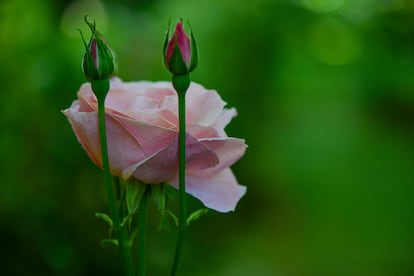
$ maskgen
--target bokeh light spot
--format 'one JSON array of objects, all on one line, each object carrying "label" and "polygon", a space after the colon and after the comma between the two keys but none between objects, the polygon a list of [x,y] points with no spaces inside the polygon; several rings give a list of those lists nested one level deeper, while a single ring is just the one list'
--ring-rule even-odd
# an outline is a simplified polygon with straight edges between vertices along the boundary
[{"label": "bokeh light spot", "polygon": [[309,9],[316,12],[331,12],[336,10],[340,8],[342,5],[344,1],[342,0],[302,0],[304,5]]},{"label": "bokeh light spot", "polygon": [[355,35],[352,30],[339,20],[329,19],[324,19],[316,23],[311,29],[310,44],[311,50],[315,56],[320,62],[331,65],[344,65],[352,62],[360,50],[360,45]]}]

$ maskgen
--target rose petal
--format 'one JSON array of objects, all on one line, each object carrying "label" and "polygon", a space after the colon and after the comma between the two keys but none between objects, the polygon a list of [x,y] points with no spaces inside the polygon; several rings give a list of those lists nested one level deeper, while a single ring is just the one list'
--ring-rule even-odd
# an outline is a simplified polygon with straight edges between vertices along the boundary
[{"label": "rose petal", "polygon": [[174,177],[178,169],[177,159],[177,155],[178,151],[176,144],[176,140],[173,140],[170,144],[158,152],[151,156],[141,161],[126,168],[122,173],[122,178],[128,179],[132,176],[137,179],[146,183],[158,183],[165,182]]},{"label": "rose petal", "polygon": [[212,90],[207,90],[200,85],[195,83],[191,83],[186,96],[187,108],[187,123],[194,123],[205,126],[209,126],[213,124],[221,114],[223,109],[226,104],[219,96],[216,91]]},{"label": "rose petal", "polygon": [[215,128],[218,132],[218,136],[219,135],[222,137],[227,137],[227,135],[224,130],[225,127],[230,123],[231,119],[237,116],[237,112],[235,108],[231,108],[229,109],[224,109],[221,113],[220,115],[211,127]]},{"label": "rose petal", "polygon": [[[102,167],[101,161],[100,150],[100,145],[96,143],[96,139],[99,135],[97,128],[89,128],[88,126],[97,124],[96,116],[96,112],[87,113],[79,112],[80,106],[80,101],[77,100],[72,103],[71,107],[67,109],[62,111],[64,115],[66,115],[79,142],[87,153],[90,158],[97,166]],[[83,131],[87,128],[87,132]],[[92,117],[87,115],[92,114]]]},{"label": "rose petal", "polygon": [[132,98],[138,96],[144,96],[150,99],[159,101],[165,97],[169,95],[175,95],[175,91],[172,86],[170,82],[158,82],[140,81],[138,82],[123,82],[122,85],[114,86],[114,89],[121,89],[126,91]]},{"label": "rose petal", "polygon": [[108,112],[115,114],[137,121],[141,121],[146,124],[152,125],[158,127],[169,129],[173,130],[177,128],[177,125],[171,122],[175,120],[175,116],[171,114],[168,110],[152,110],[130,111],[124,111],[124,113],[120,113],[119,111],[111,109],[107,109],[107,113]]},{"label": "rose petal", "polygon": [[97,101],[96,97],[92,91],[89,83],[84,83],[81,87],[77,94],[79,101],[80,106],[79,111],[82,112],[91,112],[97,110]]},{"label": "rose petal", "polygon": [[[108,115],[106,120],[107,132],[107,139],[109,160],[111,173],[115,175],[120,175],[123,169],[144,159],[145,157],[144,153],[141,147],[134,137],[117,121]],[[101,154],[97,116],[97,112],[79,112],[79,104],[75,102],[72,107],[62,112],[68,117],[68,118],[79,141],[91,159],[97,166],[102,167]]]},{"label": "rose petal", "polygon": [[216,129],[210,127],[206,127],[198,125],[192,124],[187,124],[186,129],[187,127],[187,132],[193,137],[197,139],[217,138],[219,137],[218,133]]},{"label": "rose petal", "polygon": [[[234,211],[237,204],[240,199],[246,192],[246,187],[239,185],[231,169],[226,169],[219,173],[210,177],[186,176],[186,192],[197,198],[207,207],[220,212],[225,212]],[[172,184],[178,189],[178,180],[176,179]]]},{"label": "rose petal", "polygon": [[188,169],[187,174],[200,176],[207,177],[211,176],[232,165],[244,155],[246,148],[245,142],[243,139],[233,138],[212,138],[210,139],[200,139],[199,141],[210,149],[218,156],[219,162],[215,167],[208,168],[201,170],[192,170]]},{"label": "rose petal", "polygon": [[[186,95],[186,120],[187,124],[197,124],[203,126],[209,126],[215,123],[222,115],[223,108],[226,104],[214,90],[207,90],[199,84],[191,83]],[[160,104],[160,108],[168,110],[177,116],[178,116],[178,99],[176,95],[173,95],[164,97]],[[233,116],[235,109],[234,111],[230,111]]]},{"label": "rose petal", "polygon": [[[159,126],[156,125],[158,124],[148,124],[143,121],[137,121],[132,119],[119,117],[115,114],[111,114],[114,118],[118,118],[119,123],[123,125],[128,132],[136,139],[141,146],[146,156],[150,156],[164,148],[172,142],[177,136],[177,132],[170,129]],[[161,116],[159,120],[163,120]],[[159,125],[163,125],[160,123]]]},{"label": "rose petal", "polygon": [[219,159],[216,153],[208,147],[198,141],[192,136],[187,134],[186,141],[186,170],[190,171],[193,170],[202,170],[214,167],[219,163]]},{"label": "rose petal", "polygon": [[[134,164],[127,168],[122,173],[122,177],[126,179],[130,178],[132,174],[136,178],[147,183],[154,183],[167,182],[176,177],[178,170],[178,136],[176,135],[175,139],[169,143],[166,147],[138,163]],[[189,135],[187,135],[186,142],[186,170],[201,170],[216,166],[219,161],[217,155],[210,149]]]}]

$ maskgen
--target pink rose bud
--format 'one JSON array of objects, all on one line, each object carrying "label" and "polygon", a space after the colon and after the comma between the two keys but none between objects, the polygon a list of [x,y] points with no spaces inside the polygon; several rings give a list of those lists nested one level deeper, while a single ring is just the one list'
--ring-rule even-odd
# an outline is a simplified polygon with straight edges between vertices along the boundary
[{"label": "pink rose bud", "polygon": [[91,23],[87,21],[87,17],[85,17],[85,21],[90,28],[92,33],[91,38],[88,44],[84,39],[82,33],[81,34],[83,42],[85,46],[85,52],[83,57],[82,66],[83,71],[87,79],[91,81],[96,80],[108,79],[115,72],[114,57],[113,52],[106,42],[104,38],[96,29],[95,23],[91,24]]},{"label": "pink rose bud", "polygon": [[182,21],[179,21],[176,25],[175,30],[170,38],[170,27],[168,29],[164,43],[164,62],[166,67],[172,74],[177,75],[184,75],[189,73],[193,71],[197,65],[198,61],[198,54],[196,45],[194,37],[191,28],[190,31],[190,36],[187,35],[184,30]]}]

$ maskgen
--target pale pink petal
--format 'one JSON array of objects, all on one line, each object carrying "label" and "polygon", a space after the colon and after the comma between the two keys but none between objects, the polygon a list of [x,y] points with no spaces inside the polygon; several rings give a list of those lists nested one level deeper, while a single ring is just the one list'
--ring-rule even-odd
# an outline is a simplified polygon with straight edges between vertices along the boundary
[{"label": "pale pink petal", "polygon": [[219,164],[219,159],[216,153],[208,147],[198,141],[192,136],[187,134],[186,141],[186,170],[202,170],[214,167]]},{"label": "pale pink petal", "polygon": [[[207,207],[220,212],[225,212],[234,211],[237,204],[240,199],[246,192],[246,187],[239,185],[231,169],[226,169],[219,173],[219,174],[209,177],[186,176],[186,192],[197,198]],[[178,189],[178,180],[176,179],[172,184]]]},{"label": "pale pink petal", "polygon": [[[128,179],[132,175],[136,178],[147,183],[154,183],[167,182],[176,177],[178,170],[178,136],[176,135],[174,139],[164,148],[138,163],[131,165],[123,171],[122,176],[124,179]],[[187,135],[186,142],[186,168],[189,170],[201,170],[216,166],[219,161],[217,155],[210,149],[189,135]]]},{"label": "pale pink petal", "polygon": [[97,124],[96,116],[96,112],[79,112],[80,102],[77,100],[72,103],[71,107],[67,109],[62,111],[64,115],[66,115],[79,142],[87,153],[90,158],[97,166],[102,167],[101,162],[100,145],[95,141],[99,135],[97,128],[92,128],[89,126]]},{"label": "pale pink petal", "polygon": [[209,126],[216,122],[221,114],[223,109],[226,104],[214,90],[207,90],[200,85],[192,82],[186,95],[187,113],[187,123],[194,123],[205,126]]},{"label": "pale pink petal", "polygon": [[200,139],[199,141],[213,151],[218,156],[219,162],[215,167],[208,168],[201,170],[192,170],[188,169],[187,174],[192,175],[196,175],[206,177],[211,176],[232,165],[244,155],[246,148],[245,142],[243,139],[233,138],[213,138],[209,139]]},{"label": "pale pink petal", "polygon": [[160,124],[149,124],[144,121],[137,121],[132,119],[119,117],[114,114],[110,115],[116,118],[121,125],[128,131],[129,135],[133,136],[140,145],[146,156],[150,156],[164,148],[172,142],[177,136],[177,132],[173,130],[159,126]]},{"label": "pale pink petal", "polygon": [[167,110],[145,110],[129,111],[125,111],[121,113],[116,110],[110,109],[108,107],[107,112],[108,112],[122,116],[128,118],[132,120],[140,121],[147,124],[164,128],[170,129],[172,130],[177,128],[177,126],[174,122],[177,118]]},{"label": "pale pink petal", "polygon": [[79,109],[80,112],[91,112],[97,110],[97,101],[96,97],[92,91],[91,88],[90,83],[84,83],[81,87],[77,94],[79,101],[80,106]]},{"label": "pale pink petal", "polygon": [[170,82],[158,82],[140,81],[138,82],[125,82],[118,86],[113,86],[114,89],[120,89],[124,90],[133,97],[140,96],[145,96],[151,99],[160,101],[163,98],[169,95],[175,95],[175,92]]},{"label": "pale pink petal", "polygon": [[232,108],[228,109],[224,109],[214,124],[211,125],[211,127],[215,128],[218,132],[218,133],[221,137],[225,137],[227,136],[224,130],[225,127],[230,123],[231,119],[237,116],[237,112],[235,108]]},{"label": "pale pink petal", "polygon": [[[153,109],[158,108],[161,100],[162,99],[167,96],[175,95],[175,92],[170,83],[166,82],[150,82],[146,81],[134,82],[123,82],[118,78],[112,78],[110,82],[110,89],[106,98],[105,107],[123,112],[128,111],[134,111],[146,109]],[[94,106],[93,110],[97,110],[97,99],[92,91],[90,83],[84,83],[81,87],[78,93],[78,97],[81,103],[81,111],[93,111],[90,109],[82,109],[83,107]]]},{"label": "pale pink petal", "polygon": [[177,158],[178,150],[174,139],[170,144],[157,153],[141,161],[126,168],[122,173],[122,178],[128,179],[132,176],[137,179],[143,182],[148,183],[158,183],[165,182],[172,178],[176,175],[178,168]]},{"label": "pale pink petal", "polygon": [[128,91],[124,90],[114,90],[116,89],[110,91],[106,99],[105,103],[105,107],[123,112],[139,110],[149,110],[154,109],[158,107],[158,101],[148,98],[144,96],[136,96],[132,97]]},{"label": "pale pink petal", "polygon": [[[237,114],[235,109],[223,109],[226,104],[214,90],[207,90],[198,84],[192,82],[186,94],[186,120],[187,124],[197,124],[203,126],[211,126],[219,129],[228,124],[232,117],[233,117]],[[178,97],[175,95],[171,95],[163,98],[160,103],[160,109],[165,109],[176,115],[178,118]]]},{"label": "pale pink petal", "polygon": [[[177,95],[171,95],[165,97],[160,101],[160,105],[159,108],[163,110],[167,110],[169,111],[176,116],[177,120],[177,126],[178,124],[178,99]],[[186,114],[187,118],[187,122],[188,120],[188,114]]]},{"label": "pale pink petal", "polygon": [[[140,161],[145,158],[144,152],[143,152],[141,147],[134,137],[117,121],[108,115],[106,120],[107,132],[107,139],[109,160],[111,173],[119,176],[124,168]],[[72,107],[62,112],[68,117],[68,118],[79,141],[93,162],[100,167],[102,167],[99,134],[97,116],[97,112],[78,112],[79,106],[76,101]]]},{"label": "pale pink petal", "polygon": [[219,137],[217,130],[211,127],[206,127],[194,124],[187,124],[186,129],[187,127],[187,132],[193,137],[197,139],[217,138]]}]

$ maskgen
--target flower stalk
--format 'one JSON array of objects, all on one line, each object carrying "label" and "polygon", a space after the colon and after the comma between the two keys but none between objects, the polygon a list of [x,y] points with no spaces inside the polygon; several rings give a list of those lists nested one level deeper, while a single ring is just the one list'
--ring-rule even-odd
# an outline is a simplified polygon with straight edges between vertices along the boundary
[{"label": "flower stalk", "polygon": [[170,35],[170,26],[169,26],[164,43],[164,63],[168,71],[172,72],[172,83],[178,95],[179,130],[179,207],[180,211],[179,216],[179,229],[173,262],[171,273],[172,276],[176,275],[181,254],[182,245],[186,231],[187,221],[187,213],[186,190],[185,180],[186,160],[186,107],[185,98],[187,90],[191,83],[189,74],[194,70],[198,62],[198,54],[196,45],[192,30],[190,30],[190,37],[184,32],[182,19],[176,24],[175,31]]},{"label": "flower stalk", "polygon": [[126,229],[121,226],[119,215],[115,203],[113,188],[111,178],[109,163],[107,144],[106,133],[105,110],[105,106],[104,104],[107,92],[109,91],[109,79],[103,79],[105,80],[91,81],[92,88],[96,95],[98,100],[98,110],[99,130],[102,159],[102,163],[104,174],[104,180],[108,199],[110,215],[112,219],[115,235],[118,241],[118,244],[120,248],[126,275],[130,276],[134,275],[132,260]]},{"label": "flower stalk", "polygon": [[180,204],[179,223],[179,230],[173,262],[172,270],[170,275],[176,275],[181,254],[181,250],[183,241],[185,235],[187,222],[187,213],[186,190],[185,184],[186,150],[186,128],[185,95],[190,83],[190,79],[189,74],[185,74],[187,75],[179,76],[173,75],[173,85],[177,92],[178,96],[179,124],[179,200]]},{"label": "flower stalk", "polygon": [[109,78],[115,72],[114,56],[112,51],[108,44],[104,41],[104,38],[96,29],[95,23],[90,23],[85,16],[85,21],[92,33],[89,43],[84,40],[82,33],[81,35],[85,48],[82,64],[82,68],[86,78],[90,81],[92,89],[96,96],[98,101],[98,114],[99,136],[100,140],[102,165],[104,173],[104,181],[107,193],[109,206],[110,216],[112,220],[115,234],[121,253],[124,264],[126,275],[133,276],[134,272],[130,248],[131,246],[128,239],[128,235],[125,228],[121,227],[121,223],[117,207],[116,208],[111,174],[110,171],[106,131],[105,108],[105,100],[110,88],[110,83]]},{"label": "flower stalk", "polygon": [[145,185],[145,190],[143,195],[140,200],[138,212],[139,212],[138,231],[138,250],[137,255],[138,259],[137,264],[137,270],[138,274],[136,275],[142,276],[146,275],[146,259],[145,255],[146,245],[146,239],[147,217],[148,201],[149,193],[149,189],[148,185]]}]

